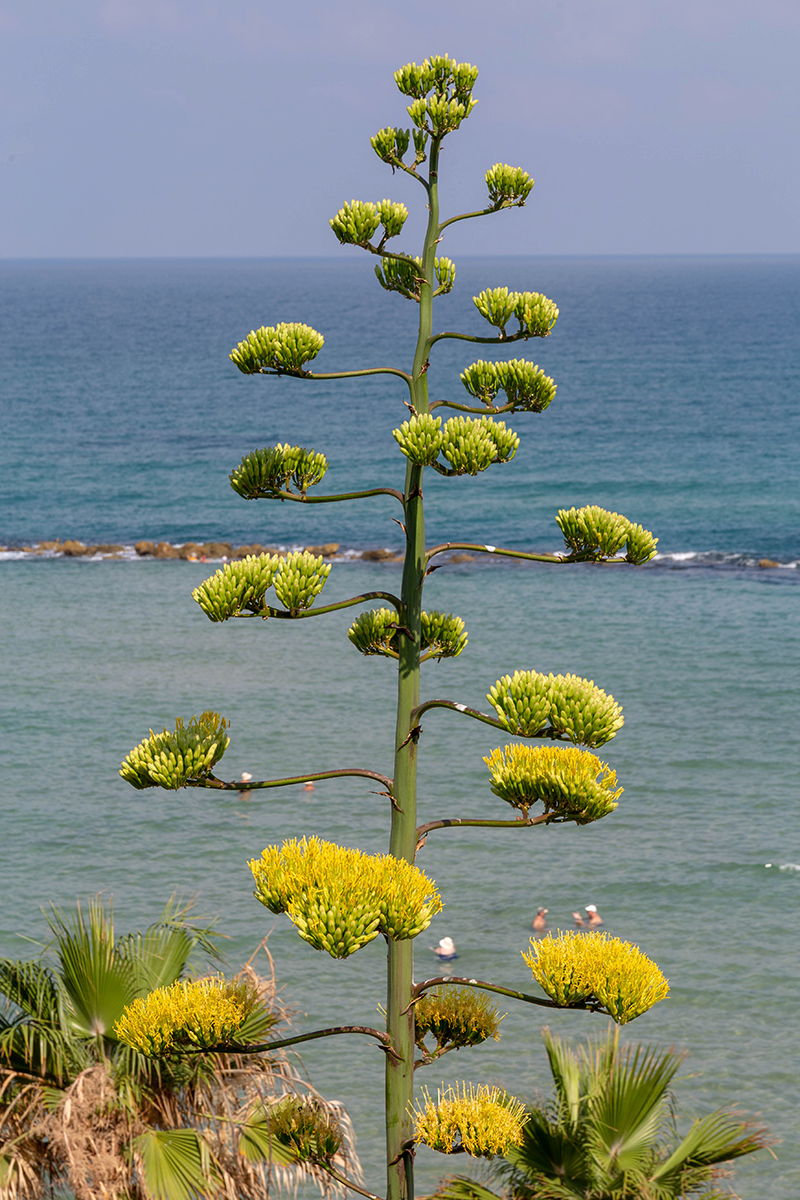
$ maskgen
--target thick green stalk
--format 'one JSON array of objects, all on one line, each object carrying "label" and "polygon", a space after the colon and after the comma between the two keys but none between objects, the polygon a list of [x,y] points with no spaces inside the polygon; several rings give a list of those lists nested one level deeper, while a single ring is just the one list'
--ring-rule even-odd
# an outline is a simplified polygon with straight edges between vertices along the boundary
[{"label": "thick green stalk", "polygon": [[[422,486],[423,468],[409,463],[406,474],[405,497],[406,551],[401,594],[402,605],[401,620],[412,636],[400,638],[394,786],[390,854],[413,863],[416,844],[416,805],[417,749],[413,712],[419,704],[422,589],[426,568]],[[397,941],[388,940],[387,1030],[397,1056],[386,1055],[387,1200],[413,1200],[412,1113],[415,1044],[412,999],[413,973],[413,940]],[[439,140],[433,139],[430,146],[429,215],[422,256],[426,283],[421,288],[418,338],[412,373],[412,403],[418,413],[428,412],[427,364],[432,326],[432,300],[434,288],[434,263],[438,232],[438,190],[437,183]]]}]

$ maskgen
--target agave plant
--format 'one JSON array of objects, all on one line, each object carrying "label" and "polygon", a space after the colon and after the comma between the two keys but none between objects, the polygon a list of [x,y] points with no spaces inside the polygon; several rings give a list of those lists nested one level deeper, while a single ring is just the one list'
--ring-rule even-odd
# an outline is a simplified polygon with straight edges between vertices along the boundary
[{"label": "agave plant", "polygon": [[[147,930],[116,937],[111,903],[99,900],[46,914],[52,938],[39,961],[0,960],[0,1199],[31,1200],[45,1192],[68,1191],[80,1200],[120,1197],[183,1200],[222,1189],[238,1197],[263,1196],[271,1185],[295,1184],[292,1159],[274,1139],[264,1145],[264,1113],[289,1097],[320,1103],[282,1054],[246,1059],[234,1054],[147,1058],[117,1037],[116,1026],[126,1008],[143,996],[169,988],[186,975],[196,950],[219,961],[214,929],[191,921],[190,906],[172,899]],[[257,1041],[287,1022],[287,1011],[278,998],[273,969],[266,978],[256,974],[251,960],[240,973],[240,990],[248,995],[246,1038]],[[334,1106],[345,1137],[341,1160],[349,1158],[348,1118]]]},{"label": "agave plant", "polygon": [[[709,1200],[720,1200],[731,1193],[719,1189],[716,1180],[730,1171],[723,1165],[766,1146],[765,1132],[750,1125],[736,1112],[719,1110],[694,1120],[683,1137],[678,1134],[670,1088],[685,1055],[672,1049],[657,1049],[636,1043],[620,1049],[617,1028],[576,1051],[544,1028],[543,1035],[556,1093],[550,1102],[529,1107],[520,1143],[511,1149],[494,1173],[507,1200],[677,1200],[697,1196]],[[464,1177],[452,1177],[436,1192],[436,1200],[500,1200],[499,1195],[480,1182]]]}]

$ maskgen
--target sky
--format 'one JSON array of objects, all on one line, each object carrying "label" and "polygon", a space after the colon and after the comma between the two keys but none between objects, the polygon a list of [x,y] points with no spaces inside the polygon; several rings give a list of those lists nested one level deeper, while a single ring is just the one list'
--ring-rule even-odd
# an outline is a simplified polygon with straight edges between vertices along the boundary
[{"label": "sky", "polygon": [[[346,200],[387,198],[421,206],[422,188],[379,162],[368,141],[384,125],[410,125],[391,73],[403,63],[444,52],[480,67],[474,114],[444,145],[442,167],[443,216],[485,205],[484,171],[498,161],[525,168],[537,183],[524,211],[461,224],[449,254],[775,254],[800,252],[800,2],[794,0],[373,0],[34,0],[0,0],[0,258],[336,255],[338,247],[327,221]],[[406,227],[421,230],[421,212]]]}]

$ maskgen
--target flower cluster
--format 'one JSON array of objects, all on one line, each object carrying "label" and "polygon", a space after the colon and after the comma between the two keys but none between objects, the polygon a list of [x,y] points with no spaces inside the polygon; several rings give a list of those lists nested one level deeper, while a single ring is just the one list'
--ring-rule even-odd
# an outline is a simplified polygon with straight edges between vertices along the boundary
[{"label": "flower cluster", "polygon": [[496,1003],[483,993],[469,987],[444,986],[434,988],[422,995],[414,1004],[415,1032],[416,1045],[427,1054],[424,1039],[429,1034],[436,1042],[437,1054],[448,1050],[477,1045],[490,1038],[499,1040],[499,1025],[503,1018],[499,1016]]},{"label": "flower cluster", "polygon": [[435,1103],[427,1090],[423,1088],[423,1101],[415,1111],[415,1139],[433,1149],[446,1154],[463,1151],[474,1157],[490,1157],[505,1153],[513,1146],[521,1144],[525,1110],[521,1102],[504,1094],[498,1088],[465,1084],[439,1089]]},{"label": "flower cluster", "polygon": [[287,913],[303,939],[317,949],[327,951],[333,958],[346,958],[381,933],[398,941],[418,936],[443,906],[435,885],[418,867],[390,855],[371,855],[314,838],[288,840],[281,846],[266,847],[260,859],[249,862],[256,884],[255,897],[274,913]]},{"label": "flower cluster", "polygon": [[531,941],[531,951],[522,954],[537,983],[556,1004],[564,1007],[591,1002],[598,1004],[619,1024],[625,1024],[647,1011],[656,1003],[666,997],[669,991],[668,982],[656,964],[646,956],[633,944],[597,931],[565,933]]},{"label": "flower cluster", "polygon": [[302,447],[279,443],[275,446],[263,448],[247,454],[229,476],[232,489],[246,500],[273,496],[283,491],[291,491],[292,482],[300,494],[305,495],[308,488],[321,482],[327,470],[327,458],[322,454]]},{"label": "flower cluster", "polygon": [[188,782],[205,778],[228,747],[230,739],[225,732],[230,723],[213,711],[207,710],[198,717],[193,716],[187,725],[178,717],[174,732],[164,728],[162,733],[157,734],[153,732],[128,754],[121,764],[119,775],[138,790],[159,786],[168,790],[177,790]]},{"label": "flower cluster", "polygon": [[483,760],[489,768],[492,778],[492,792],[520,811],[527,819],[529,807],[537,802],[543,802],[545,813],[551,814],[554,820],[567,821],[583,824],[597,820],[614,810],[623,789],[616,787],[616,773],[593,754],[570,747],[538,746],[511,744],[502,749],[498,748]]},{"label": "flower cluster", "polygon": [[516,671],[513,676],[503,676],[490,690],[487,697],[505,728],[513,735],[527,737],[560,735],[577,744],[596,748],[613,738],[624,723],[621,707],[608,695],[590,681],[573,674],[553,676],[530,671]]},{"label": "flower cluster", "polygon": [[261,327],[256,331],[251,331],[247,338],[231,351],[229,357],[242,373],[249,374],[272,372],[302,375],[306,363],[316,357],[324,343],[324,337],[310,326],[298,323],[282,323],[275,327]]},{"label": "flower cluster", "polygon": [[562,532],[571,558],[577,561],[595,561],[611,558],[627,543],[626,561],[640,565],[655,556],[658,539],[640,525],[635,525],[622,515],[593,505],[559,511],[555,519]]},{"label": "flower cluster", "polygon": [[170,986],[156,989],[146,997],[137,999],[126,1007],[115,1027],[116,1038],[149,1057],[165,1056],[188,1049],[203,1050],[233,1042],[236,1034],[257,1002],[257,991],[250,981],[241,979],[227,980],[219,976],[193,981],[178,981]]}]

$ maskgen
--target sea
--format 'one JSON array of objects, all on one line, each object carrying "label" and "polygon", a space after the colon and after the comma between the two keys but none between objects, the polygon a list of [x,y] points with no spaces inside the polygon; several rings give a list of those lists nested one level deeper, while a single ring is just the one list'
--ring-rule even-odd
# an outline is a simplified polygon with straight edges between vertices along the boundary
[{"label": "sea", "polygon": [[[502,349],[446,338],[430,354],[431,397],[467,402],[458,374],[477,358],[528,357],[557,381],[557,396],[547,412],[505,417],[522,441],[514,460],[475,477],[425,478],[428,543],[458,541],[548,553],[562,550],[556,511],[593,502],[624,514],[659,537],[657,558],[644,567],[530,564],[483,554],[448,562],[427,580],[424,605],[462,616],[470,641],[460,658],[424,665],[423,694],[486,709],[490,685],[514,669],[579,673],[622,703],[626,725],[600,753],[625,789],[615,813],[588,827],[433,830],[417,861],[437,882],[446,907],[417,941],[416,978],[438,973],[431,947],[448,934],[460,955],[447,970],[522,990],[536,990],[523,959],[537,906],[547,907],[550,931],[573,928],[572,913],[596,904],[610,933],[637,943],[669,977],[670,997],[621,1031],[624,1042],[676,1047],[687,1054],[674,1089],[678,1128],[720,1106],[734,1106],[770,1130],[774,1146],[739,1164],[730,1185],[743,1200],[795,1200],[800,1193],[799,829],[798,800],[800,533],[800,257],[544,257],[458,260],[455,290],[436,301],[435,330],[487,333],[471,299],[486,286],[545,292],[561,310],[551,337]],[[320,493],[402,486],[405,462],[391,434],[408,415],[403,381],[389,375],[326,381],[241,376],[227,354],[253,327],[302,320],[325,334],[319,372],[411,364],[416,306],[377,287],[370,263],[344,249],[339,259],[3,261],[0,265],[0,576],[2,671],[0,955],[36,956],[48,936],[42,910],[99,894],[113,901],[119,932],[147,926],[172,894],[195,898],[197,913],[216,922],[231,971],[267,940],[297,1030],[379,1022],[385,987],[382,939],[341,963],[316,952],[254,900],[247,861],[282,839],[311,834],[371,852],[386,851],[389,809],[374,787],[351,777],[254,793],[250,801],[205,790],[135,792],[117,776],[120,759],[150,731],[213,708],[231,720],[231,743],[219,774],[267,779],[353,766],[391,772],[395,665],[359,656],[346,637],[355,608],[317,620],[209,623],[190,593],[223,563],[139,557],[136,541],[257,543],[283,549],[338,542],[324,599],[399,589],[400,563],[361,558],[363,551],[400,551],[399,506],[390,496],[319,506],[239,499],[227,478],[246,452],[281,441],[316,448],[330,461]],[[500,1041],[450,1055],[419,1075],[430,1090],[459,1079],[496,1084],[525,1099],[547,1099],[551,1082],[539,1030],[545,1024],[576,1043],[606,1030],[607,1018],[509,1003]],[[420,818],[509,818],[512,812],[491,793],[484,758],[503,736],[451,710],[428,712],[420,742]],[[348,1106],[370,1190],[381,1192],[383,1056],[367,1039],[336,1038],[302,1047],[302,1065],[315,1088]],[[419,1194],[467,1164],[421,1149],[417,1157]],[[73,558],[39,544],[57,539],[124,548]]]}]

